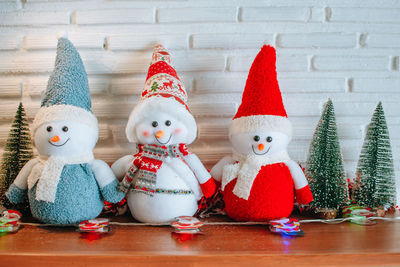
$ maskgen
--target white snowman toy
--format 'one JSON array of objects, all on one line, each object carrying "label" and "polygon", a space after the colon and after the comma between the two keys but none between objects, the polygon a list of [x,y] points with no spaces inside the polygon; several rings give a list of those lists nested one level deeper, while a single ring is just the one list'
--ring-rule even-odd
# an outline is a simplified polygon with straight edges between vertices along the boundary
[{"label": "white snowman toy", "polygon": [[137,153],[133,155],[128,155],[121,158],[112,165],[112,170],[120,181],[120,190],[127,193],[127,201],[132,215],[137,221],[152,223],[160,223],[173,221],[176,216],[193,216],[198,208],[197,201],[204,197],[212,196],[216,188],[214,180],[196,155],[188,152],[186,145],[190,144],[195,140],[197,132],[197,125],[187,105],[187,94],[175,70],[171,65],[171,59],[169,54],[162,45],[157,45],[154,50],[147,77],[141,99],[131,113],[126,128],[126,135],[129,141],[137,144]]},{"label": "white snowman toy", "polygon": [[105,162],[94,158],[93,151],[98,139],[98,121],[91,109],[91,100],[87,77],[80,55],[71,42],[62,37],[58,42],[55,68],[50,78],[39,110],[32,124],[32,132],[38,156],[25,164],[9,189],[6,195],[12,203],[20,203],[28,195],[32,216],[45,223],[58,224],[76,224],[84,220],[93,219],[101,213],[104,200],[115,203],[123,199],[124,194],[118,190],[118,182],[110,168]]}]

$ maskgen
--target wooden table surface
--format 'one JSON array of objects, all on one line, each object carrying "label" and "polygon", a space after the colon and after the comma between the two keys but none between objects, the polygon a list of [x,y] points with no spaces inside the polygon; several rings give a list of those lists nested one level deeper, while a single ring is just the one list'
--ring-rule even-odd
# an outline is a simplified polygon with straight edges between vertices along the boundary
[{"label": "wooden table surface", "polygon": [[95,236],[85,236],[71,228],[65,228],[26,226],[15,234],[8,234],[0,237],[0,266],[116,266],[132,266],[133,264],[147,266],[232,266],[241,265],[266,266],[400,266],[400,223],[379,221],[375,226],[361,226],[346,222],[341,224],[333,225],[318,223],[301,224],[305,233],[305,237],[290,238],[270,233],[263,225],[244,226],[228,225],[206,225],[202,227],[204,235],[197,235],[193,239],[185,240],[171,233],[173,228],[166,226],[112,226],[110,233],[101,237]]}]

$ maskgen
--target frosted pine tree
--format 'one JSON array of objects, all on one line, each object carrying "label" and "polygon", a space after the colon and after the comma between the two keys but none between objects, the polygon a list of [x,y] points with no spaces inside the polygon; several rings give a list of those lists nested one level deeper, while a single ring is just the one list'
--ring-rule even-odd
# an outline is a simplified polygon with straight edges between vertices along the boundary
[{"label": "frosted pine tree", "polygon": [[332,101],[329,99],[325,106],[320,120],[316,128],[310,147],[306,169],[306,175],[315,200],[310,205],[315,208],[317,212],[326,212],[330,210],[337,211],[348,202],[348,190],[347,185],[337,131],[336,120]]},{"label": "frosted pine tree", "polygon": [[[7,208],[11,208],[4,194],[15,179],[21,169],[33,156],[32,147],[29,130],[24,109],[22,104],[20,102],[13,122],[8,137],[3,155],[0,172],[0,198]],[[27,207],[28,203],[20,205],[17,207],[12,207],[23,211]]]},{"label": "frosted pine tree", "polygon": [[395,205],[396,199],[396,194],[394,170],[392,156],[389,134],[383,109],[381,101],[379,102],[375,110],[370,123],[368,126],[366,134],[358,163],[356,179],[355,198],[359,205],[374,208],[381,206],[387,208]]}]

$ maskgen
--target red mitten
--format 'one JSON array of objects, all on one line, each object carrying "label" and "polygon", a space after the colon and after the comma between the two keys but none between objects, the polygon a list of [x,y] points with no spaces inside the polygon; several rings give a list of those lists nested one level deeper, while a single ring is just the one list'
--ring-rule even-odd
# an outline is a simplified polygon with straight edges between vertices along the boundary
[{"label": "red mitten", "polygon": [[313,199],[312,193],[310,189],[309,185],[307,185],[303,187],[303,188],[295,190],[296,199],[297,203],[302,204],[306,204],[310,203]]},{"label": "red mitten", "polygon": [[207,198],[211,197],[215,192],[217,188],[216,184],[213,178],[211,177],[208,181],[202,184],[200,184],[200,186],[204,196]]}]

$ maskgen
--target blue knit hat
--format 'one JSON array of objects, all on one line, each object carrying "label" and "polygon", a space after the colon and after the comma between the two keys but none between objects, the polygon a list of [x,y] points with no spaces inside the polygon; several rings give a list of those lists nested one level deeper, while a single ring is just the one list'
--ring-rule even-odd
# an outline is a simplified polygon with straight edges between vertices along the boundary
[{"label": "blue knit hat", "polygon": [[91,108],[91,101],[87,75],[80,56],[78,52],[71,42],[65,38],[60,38],[57,47],[57,53],[54,70],[49,79],[46,91],[41,103],[41,107],[33,123],[33,132],[43,123],[59,120],[70,120],[82,122],[98,130],[97,118],[93,115]]},{"label": "blue knit hat", "polygon": [[91,112],[91,102],[87,76],[80,56],[77,50],[69,40],[65,38],[60,38],[57,47],[57,55],[55,63],[55,68],[48,82],[46,93],[42,101],[41,106],[46,106],[46,107],[59,104],[71,105],[83,108]]}]

